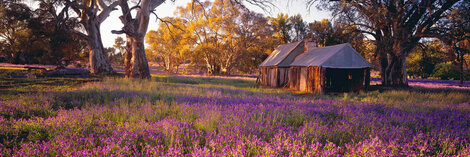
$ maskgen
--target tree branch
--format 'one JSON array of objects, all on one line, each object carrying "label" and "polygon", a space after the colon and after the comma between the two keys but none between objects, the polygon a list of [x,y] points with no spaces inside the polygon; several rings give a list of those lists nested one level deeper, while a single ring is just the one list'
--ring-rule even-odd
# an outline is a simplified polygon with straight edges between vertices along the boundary
[{"label": "tree branch", "polygon": [[[102,23],[108,16],[109,18],[109,14],[113,11],[118,9],[116,9],[117,6],[120,2],[120,0],[119,0],[117,1],[116,1],[112,3],[108,6],[103,7],[103,6],[102,7],[100,3],[100,5],[102,8],[102,10],[100,14],[99,14],[97,19],[99,23]],[[104,0],[97,0],[101,3],[103,3],[105,2],[101,2]],[[102,4],[104,5],[106,4]]]},{"label": "tree branch", "polygon": [[76,30],[68,28],[65,28],[65,30],[69,32],[78,36],[83,39],[88,40],[89,36],[88,38],[88,35],[85,34]]},{"label": "tree branch", "polygon": [[170,28],[169,24],[171,24],[173,27],[178,29],[184,31],[184,30],[177,26],[172,23],[172,22],[164,20],[158,17],[158,15],[154,12],[150,12],[156,16],[157,21],[159,20],[166,25],[166,27],[170,33],[170,36],[175,43],[177,43],[177,42],[173,35],[173,31]]},{"label": "tree branch", "polygon": [[103,10],[104,10],[109,7],[103,2],[105,1],[101,0],[97,0],[98,2],[98,6]]}]

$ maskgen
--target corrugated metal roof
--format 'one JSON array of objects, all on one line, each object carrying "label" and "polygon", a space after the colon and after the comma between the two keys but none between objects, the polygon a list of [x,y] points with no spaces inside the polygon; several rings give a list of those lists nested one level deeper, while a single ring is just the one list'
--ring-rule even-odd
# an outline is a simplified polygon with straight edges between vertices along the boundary
[{"label": "corrugated metal roof", "polygon": [[278,65],[294,50],[301,42],[302,41],[297,41],[299,42],[296,42],[285,44],[279,46],[258,66],[274,66]]},{"label": "corrugated metal roof", "polygon": [[305,53],[302,54],[297,57],[294,62],[289,65],[293,66],[317,66],[331,68],[368,68],[366,67],[372,68],[372,65],[367,62],[358,52],[354,50],[349,43],[344,43],[346,44],[342,44],[331,46],[314,48]]}]

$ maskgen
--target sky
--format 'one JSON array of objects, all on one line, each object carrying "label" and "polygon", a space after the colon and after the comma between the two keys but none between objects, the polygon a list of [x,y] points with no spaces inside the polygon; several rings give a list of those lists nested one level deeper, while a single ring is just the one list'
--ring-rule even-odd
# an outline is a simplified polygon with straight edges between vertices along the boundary
[{"label": "sky", "polygon": [[[319,11],[313,6],[309,12],[304,1],[305,0],[275,0],[274,4],[278,7],[269,13],[264,12],[261,8],[247,4],[245,5],[251,10],[260,13],[264,14],[266,16],[275,16],[279,13],[286,13],[290,16],[297,14],[300,14],[304,20],[304,21],[309,22],[318,21],[322,19],[331,19],[331,14],[326,11]],[[103,22],[101,26],[101,30],[102,40],[105,47],[112,47],[114,43],[115,39],[119,35],[112,34],[110,30],[120,30],[123,26],[119,19],[121,13],[120,9],[112,12],[108,18]],[[177,0],[174,2],[168,1],[161,5],[156,8],[156,14],[161,18],[170,16],[170,17],[174,15],[174,12],[178,6],[185,6],[192,1],[190,0]],[[151,15],[148,31],[158,29],[158,23],[154,15]],[[121,37],[125,37],[122,34]]]}]

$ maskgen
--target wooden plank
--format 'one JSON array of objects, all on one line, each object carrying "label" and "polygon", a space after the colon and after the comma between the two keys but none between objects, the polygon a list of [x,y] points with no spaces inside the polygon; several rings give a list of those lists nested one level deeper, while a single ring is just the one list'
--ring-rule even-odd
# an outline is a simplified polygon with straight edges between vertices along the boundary
[{"label": "wooden plank", "polygon": [[308,80],[307,73],[308,75],[307,70],[307,68],[306,67],[302,67],[301,69],[300,67],[300,84],[299,88],[301,88],[298,90],[303,91],[308,91],[306,90],[307,86],[307,78]]}]

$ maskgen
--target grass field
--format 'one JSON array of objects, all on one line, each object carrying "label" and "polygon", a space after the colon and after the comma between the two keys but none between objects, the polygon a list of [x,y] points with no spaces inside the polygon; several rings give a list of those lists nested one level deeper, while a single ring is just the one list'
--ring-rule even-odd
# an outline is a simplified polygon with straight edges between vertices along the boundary
[{"label": "grass field", "polygon": [[[186,77],[177,76],[157,75],[151,80],[140,81],[117,78],[12,78],[2,75],[0,91],[0,156],[108,156],[112,154],[118,156],[281,156],[470,156],[470,92],[466,90],[416,88],[412,89],[379,89],[363,93],[319,95],[295,94],[282,89],[258,88],[252,80],[238,79]],[[18,69],[9,69],[7,73],[18,72]]]}]

